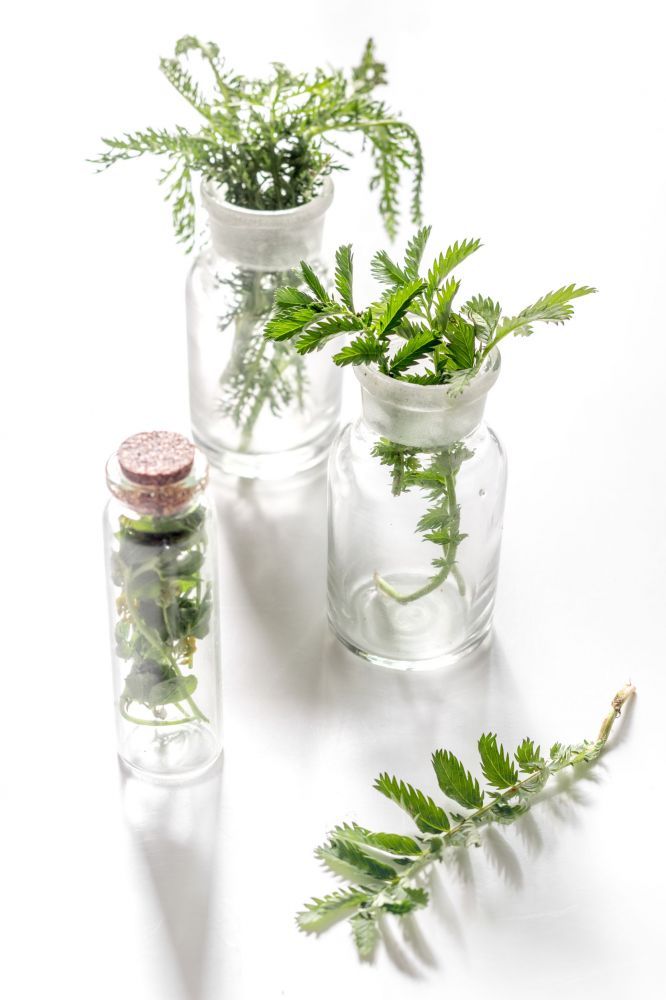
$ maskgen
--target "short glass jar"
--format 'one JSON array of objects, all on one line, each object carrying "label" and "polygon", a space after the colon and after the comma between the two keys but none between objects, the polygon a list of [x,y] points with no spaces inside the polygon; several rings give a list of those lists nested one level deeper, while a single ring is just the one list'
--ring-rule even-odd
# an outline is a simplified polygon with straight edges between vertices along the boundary
[{"label": "short glass jar", "polygon": [[400,669],[430,668],[455,662],[481,642],[491,627],[499,560],[506,481],[506,459],[497,437],[483,421],[486,396],[499,375],[500,353],[492,351],[481,371],[461,391],[446,385],[425,386],[397,380],[363,365],[354,369],[362,390],[362,417],[341,432],[331,451],[329,463],[329,526],[328,593],[329,621],[337,637],[352,651],[373,662]]},{"label": "short glass jar", "polygon": [[138,773],[162,779],[179,778],[204,772],[221,753],[221,690],[219,652],[214,509],[206,494],[208,466],[204,456],[183,436],[167,432],[148,432],[128,438],[108,462],[105,476],[112,495],[105,510],[104,529],[118,745],[118,752],[123,761]]},{"label": "short glass jar", "polygon": [[245,477],[282,478],[314,466],[325,457],[337,429],[341,394],[341,372],[329,361],[334,348],[302,357],[291,345],[267,341],[262,334],[272,309],[275,290],[284,285],[303,286],[302,274],[297,269],[301,260],[308,260],[319,275],[322,270],[320,256],[325,215],[333,199],[332,182],[327,178],[319,195],[302,206],[278,211],[256,211],[225,202],[222,188],[208,181],[202,185],[202,198],[210,223],[210,245],[197,257],[186,283],[190,403],[193,436],[213,465],[229,473]]}]

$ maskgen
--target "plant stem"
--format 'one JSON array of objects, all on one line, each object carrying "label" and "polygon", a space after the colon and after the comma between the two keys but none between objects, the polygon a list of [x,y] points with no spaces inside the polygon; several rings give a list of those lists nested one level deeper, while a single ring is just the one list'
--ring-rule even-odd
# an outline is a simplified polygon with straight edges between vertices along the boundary
[{"label": "plant stem", "polygon": [[[457,553],[458,543],[452,540],[443,546],[445,565],[420,588],[410,594],[404,594],[397,590],[376,571],[372,577],[376,587],[389,597],[401,604],[409,604],[431,593],[444,583],[450,574],[454,576],[461,596],[465,596],[465,582],[455,564]],[[456,494],[455,477],[453,473],[448,473],[445,477],[447,510],[450,516],[459,520],[459,515]]]}]

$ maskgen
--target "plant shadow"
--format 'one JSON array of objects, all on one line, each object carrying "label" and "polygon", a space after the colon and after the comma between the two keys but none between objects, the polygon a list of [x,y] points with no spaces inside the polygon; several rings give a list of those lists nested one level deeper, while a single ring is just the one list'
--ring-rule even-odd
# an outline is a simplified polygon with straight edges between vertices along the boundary
[{"label": "plant shadow", "polygon": [[121,791],[125,819],[137,859],[147,876],[146,883],[152,888],[166,934],[165,963],[172,961],[184,1000],[203,1000],[208,996],[206,970],[210,941],[210,922],[217,886],[222,761],[218,763],[199,779],[166,784],[153,783],[138,776],[121,762],[119,766]]}]

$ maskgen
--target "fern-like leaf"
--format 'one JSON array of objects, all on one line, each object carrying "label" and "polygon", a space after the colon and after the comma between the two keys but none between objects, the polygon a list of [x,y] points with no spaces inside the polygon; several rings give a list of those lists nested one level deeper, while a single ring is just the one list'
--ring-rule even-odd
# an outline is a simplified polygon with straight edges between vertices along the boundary
[{"label": "fern-like leaf", "polygon": [[347,889],[341,889],[321,898],[313,897],[297,915],[296,920],[300,929],[307,933],[320,933],[342,918],[348,917],[371,899],[370,893],[355,887]]},{"label": "fern-like leaf", "polygon": [[513,765],[509,756],[501,744],[498,744],[496,734],[488,733],[480,737],[478,744],[483,773],[486,779],[491,786],[498,789],[505,789],[514,786],[518,780],[518,773]]},{"label": "fern-like leaf", "polygon": [[347,308],[354,313],[353,294],[353,258],[351,245],[345,245],[338,248],[336,255],[335,286],[341,299]]},{"label": "fern-like leaf", "polygon": [[380,362],[385,356],[385,345],[370,335],[356,338],[333,357],[335,363],[342,366],[364,364]]},{"label": "fern-like leaf", "polygon": [[408,244],[405,256],[404,272],[409,280],[416,280],[419,276],[419,271],[425,248],[431,232],[431,226],[423,226],[412,238]]},{"label": "fern-like leaf", "polygon": [[462,764],[450,751],[438,750],[432,754],[432,764],[440,787],[444,794],[464,807],[472,809],[480,808],[483,803],[483,795],[478,782]]},{"label": "fern-like leaf", "polygon": [[422,832],[431,833],[440,833],[449,829],[450,825],[449,819],[444,810],[435,803],[431,798],[412,786],[391,776],[387,773],[383,773],[375,781],[374,788],[393,801],[407,812],[415,821],[417,826]]}]

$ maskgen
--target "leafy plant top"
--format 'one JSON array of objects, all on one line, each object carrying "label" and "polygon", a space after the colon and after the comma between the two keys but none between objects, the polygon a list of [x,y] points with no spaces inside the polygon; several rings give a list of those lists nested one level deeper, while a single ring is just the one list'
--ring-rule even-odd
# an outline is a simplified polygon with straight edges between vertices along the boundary
[{"label": "leafy plant top", "polygon": [[374,255],[371,264],[372,275],[386,287],[381,297],[362,309],[356,308],[353,291],[353,257],[351,245],[342,245],[336,252],[335,284],[338,296],[329,293],[307,262],[301,262],[301,271],[308,290],[287,286],[276,291],[274,315],[266,326],[266,336],[275,341],[292,341],[301,355],[319,349],[336,335],[352,335],[351,341],[332,358],[337,365],[376,365],[381,372],[392,378],[425,385],[452,384],[461,388],[481,367],[491,351],[508,335],[531,336],[536,323],[562,324],[573,316],[573,300],[596,291],[592,288],[570,284],[549,292],[513,316],[503,316],[500,304],[487,297],[475,294],[455,311],[453,305],[461,285],[453,272],[481,246],[478,238],[456,242],[438,255],[425,273],[421,266],[431,227],[424,226],[409,242],[403,263],[397,264],[383,249]]},{"label": "leafy plant top", "polygon": [[551,777],[566,768],[595,762],[605,747],[614,722],[635,690],[629,683],[617,693],[595,740],[572,745],[554,744],[547,753],[526,737],[511,755],[498,741],[495,733],[484,733],[477,743],[485,786],[449,750],[436,750],[432,756],[432,767],[439,790],[448,802],[441,802],[410,784],[386,773],[380,774],[373,787],[407,813],[415,826],[407,833],[373,832],[355,823],[336,826],[316,853],[318,860],[349,885],[320,898],[313,898],[296,917],[301,930],[318,934],[339,920],[348,919],[360,957],[370,959],[380,938],[379,918],[385,914],[403,916],[427,905],[430,897],[422,879],[430,866],[445,859],[447,850],[479,846],[481,829],[491,824],[508,825],[520,819],[528,810]]},{"label": "leafy plant top", "polygon": [[[352,155],[339,144],[345,133],[358,133],[371,153],[374,166],[370,187],[379,191],[379,208],[390,236],[395,235],[399,213],[399,191],[402,173],[412,173],[411,215],[414,222],[420,221],[423,160],[419,139],[414,129],[374,95],[377,88],[386,83],[386,66],[377,60],[372,40],[368,40],[359,64],[349,73],[336,69],[316,69],[309,73],[294,73],[281,63],[273,63],[271,75],[261,79],[246,78],[227,67],[216,44],[185,35],[176,44],[174,57],[160,60],[160,71],[199,115],[204,123],[195,132],[179,125],[172,129],[150,128],[102,140],[108,148],[94,161],[102,168],[151,153],[168,161],[159,182],[166,186],[177,239],[191,249],[195,231],[195,204],[191,185],[195,176],[221,184],[230,203],[257,210],[277,210],[299,206],[315,197],[325,176],[342,167],[341,157]],[[199,58],[196,79],[190,66],[191,57]]]}]

